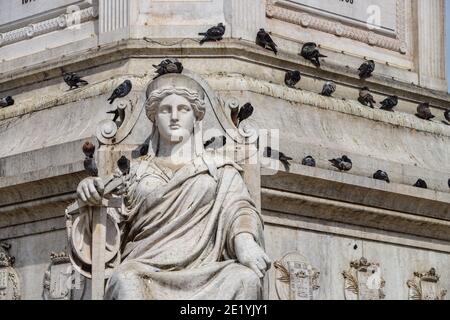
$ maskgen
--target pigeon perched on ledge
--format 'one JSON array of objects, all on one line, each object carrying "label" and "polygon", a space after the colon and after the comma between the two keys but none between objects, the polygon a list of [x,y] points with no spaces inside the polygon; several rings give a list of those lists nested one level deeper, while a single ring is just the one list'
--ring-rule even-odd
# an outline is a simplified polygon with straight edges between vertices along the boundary
[{"label": "pigeon perched on ledge", "polygon": [[416,187],[426,189],[428,188],[427,184],[424,180],[420,179],[418,179],[416,183],[412,186]]},{"label": "pigeon perched on ledge", "polygon": [[153,66],[156,70],[157,76],[152,79],[154,79],[158,78],[158,77],[166,74],[175,73],[182,73],[183,69],[183,67],[182,63],[178,61],[179,60],[175,58],[173,59],[166,59],[162,61],[161,61],[159,65],[153,65]]},{"label": "pigeon perched on ledge", "polygon": [[417,110],[416,116],[419,118],[426,120],[430,120],[436,117],[432,114],[429,104],[430,103],[422,103],[418,105]]},{"label": "pigeon perched on ledge", "polygon": [[126,80],[121,84],[114,90],[112,94],[108,100],[110,104],[114,104],[112,103],[118,98],[122,98],[126,96],[131,92],[132,88],[132,84],[130,80]]},{"label": "pigeon perched on ledge", "polygon": [[385,171],[379,170],[378,171],[374,173],[373,178],[377,180],[386,181],[384,182],[390,183],[390,180],[388,175]]},{"label": "pigeon perched on ledge", "polygon": [[398,103],[398,97],[394,95],[387,98],[381,102],[381,108],[379,109],[383,110],[393,112],[394,107],[396,107]]},{"label": "pigeon perched on ledge", "polygon": [[123,156],[117,161],[117,163],[118,167],[120,171],[121,171],[123,175],[128,175],[130,171],[130,161],[127,157]]},{"label": "pigeon perched on ledge", "polygon": [[345,155],[344,154],[341,158],[337,158],[329,160],[332,164],[335,167],[341,171],[350,171],[352,168],[352,162],[350,158],[349,158]]},{"label": "pigeon perched on ledge", "polygon": [[70,88],[69,90],[75,89],[80,87],[81,86],[89,85],[88,84],[88,82],[84,80],[80,77],[74,73],[64,73],[63,76],[65,82]]},{"label": "pigeon perched on ledge", "polygon": [[210,41],[218,41],[222,40],[226,29],[222,22],[220,23],[216,26],[212,27],[205,32],[204,33],[200,33],[198,34],[205,37],[200,41],[200,44],[202,44],[205,42]]},{"label": "pigeon perched on ledge", "polygon": [[264,157],[278,160],[279,161],[283,164],[286,170],[288,171],[290,167],[290,165],[289,161],[293,160],[293,158],[287,156],[283,153],[279,151],[275,150],[274,150],[270,147],[266,147],[263,154],[265,156]]},{"label": "pigeon perched on ledge", "polygon": [[14,100],[11,96],[7,96],[3,98],[0,98],[0,108],[8,107],[14,105],[15,101]]},{"label": "pigeon perched on ledge", "polygon": [[293,71],[287,71],[285,75],[285,79],[284,81],[287,86],[291,88],[295,88],[295,85],[301,80],[301,76],[300,72],[296,70],[291,70]]},{"label": "pigeon perched on ledge", "polygon": [[204,148],[207,149],[219,149],[224,146],[226,145],[227,139],[225,136],[220,136],[218,137],[213,137],[205,142],[204,144]]},{"label": "pigeon perched on ledge", "polygon": [[299,55],[300,55],[307,60],[309,60],[315,66],[320,68],[321,64],[320,65],[320,58],[324,58],[328,57],[320,53],[316,43],[310,42],[304,44]]},{"label": "pigeon perched on ledge", "polygon": [[324,85],[322,90],[321,95],[328,97],[331,97],[332,95],[336,90],[336,84],[332,81],[327,81]]},{"label": "pigeon perched on ledge", "polygon": [[[245,104],[240,108],[235,120],[233,120],[237,122],[235,124],[237,128],[241,122],[247,119],[253,114],[254,110],[254,108],[251,103],[249,103],[249,102]],[[232,114],[232,118],[234,118],[233,116]]]},{"label": "pigeon perched on ledge", "polygon": [[257,34],[256,40],[256,44],[268,50],[274,51],[275,55],[278,53],[277,46],[270,36],[262,27]]},{"label": "pigeon perched on ledge", "polygon": [[364,87],[360,90],[358,100],[362,105],[370,107],[370,108],[374,108],[374,106],[376,103],[373,96],[370,92],[370,91],[368,87]]},{"label": "pigeon perched on ledge", "polygon": [[316,167],[316,163],[315,159],[311,156],[309,156],[305,157],[302,161],[302,165],[312,167]]},{"label": "pigeon perched on ledge", "polygon": [[373,60],[369,60],[367,61],[366,61],[360,66],[358,70],[360,79],[366,79],[372,76],[372,74],[375,69],[375,63]]},{"label": "pigeon perched on ledge", "polygon": [[84,163],[84,168],[87,173],[91,176],[93,177],[97,177],[98,175],[98,171],[94,157],[95,150],[95,146],[90,142],[88,141],[83,144],[82,149],[83,152],[85,156]]}]

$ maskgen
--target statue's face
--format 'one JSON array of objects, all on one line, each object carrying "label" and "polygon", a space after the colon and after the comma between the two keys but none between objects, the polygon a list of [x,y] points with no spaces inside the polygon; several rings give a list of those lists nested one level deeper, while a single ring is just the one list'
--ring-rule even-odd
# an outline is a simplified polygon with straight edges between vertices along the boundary
[{"label": "statue's face", "polygon": [[160,136],[163,141],[167,143],[178,143],[188,138],[192,135],[195,122],[195,113],[188,100],[180,95],[173,94],[164,98],[160,103],[156,117],[156,121]]}]

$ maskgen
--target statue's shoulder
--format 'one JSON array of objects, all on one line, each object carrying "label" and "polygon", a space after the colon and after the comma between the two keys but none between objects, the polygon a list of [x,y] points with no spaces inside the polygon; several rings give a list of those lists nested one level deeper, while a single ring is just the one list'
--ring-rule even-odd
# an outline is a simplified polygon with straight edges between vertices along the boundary
[{"label": "statue's shoulder", "polygon": [[222,168],[224,169],[228,168],[229,169],[234,169],[240,172],[244,171],[243,170],[242,167],[237,164],[232,158],[221,153],[219,153],[212,151],[207,151],[203,154],[203,158],[207,161],[213,162],[218,169]]}]

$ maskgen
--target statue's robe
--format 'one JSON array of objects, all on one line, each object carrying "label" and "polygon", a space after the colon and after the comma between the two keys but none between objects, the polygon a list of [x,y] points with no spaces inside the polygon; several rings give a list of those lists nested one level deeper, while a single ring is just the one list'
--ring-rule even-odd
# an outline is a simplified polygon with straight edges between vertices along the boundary
[{"label": "statue's robe", "polygon": [[152,156],[139,161],[132,169],[128,179],[125,197],[125,204],[118,217],[122,229],[121,263],[114,270],[107,284],[105,299],[261,299],[262,283],[254,271],[238,263],[234,246],[234,237],[240,233],[245,232],[252,234],[256,242],[264,249],[262,220],[250,197],[237,165],[230,161],[203,155],[174,172],[162,166]]}]

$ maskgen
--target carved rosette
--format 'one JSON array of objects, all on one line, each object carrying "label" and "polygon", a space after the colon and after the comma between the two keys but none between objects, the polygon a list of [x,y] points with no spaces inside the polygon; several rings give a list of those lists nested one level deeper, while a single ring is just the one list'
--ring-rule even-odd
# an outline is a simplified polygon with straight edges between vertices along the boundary
[{"label": "carved rosette", "polygon": [[65,252],[57,253],[52,252],[50,255],[51,262],[44,276],[43,289],[44,287],[43,296],[44,300],[79,300],[83,296],[85,285],[85,278],[83,277],[73,269],[69,256]]},{"label": "carved rosette", "polygon": [[297,252],[293,252],[287,254],[281,259],[274,263],[275,271],[276,290],[279,300],[314,300],[316,292],[320,287],[319,282],[320,272],[315,268],[311,266],[306,258]]},{"label": "carved rosette", "polygon": [[379,263],[370,263],[364,257],[357,261],[350,262],[350,269],[342,273],[344,278],[345,298],[347,300],[377,300],[384,299],[385,296],[383,290],[385,286],[385,282],[381,274],[381,269]]},{"label": "carved rosette", "polygon": [[10,256],[9,251],[11,245],[6,243],[0,243],[0,300],[20,300],[21,296],[19,275],[18,274],[13,267],[15,261],[14,257]]},{"label": "carved rosette", "polygon": [[414,276],[413,279],[407,281],[407,285],[409,289],[409,293],[408,296],[409,300],[443,300],[447,292],[447,290],[438,287],[440,277],[436,273],[435,268],[431,268],[428,272],[424,273],[414,272]]}]

